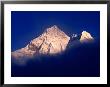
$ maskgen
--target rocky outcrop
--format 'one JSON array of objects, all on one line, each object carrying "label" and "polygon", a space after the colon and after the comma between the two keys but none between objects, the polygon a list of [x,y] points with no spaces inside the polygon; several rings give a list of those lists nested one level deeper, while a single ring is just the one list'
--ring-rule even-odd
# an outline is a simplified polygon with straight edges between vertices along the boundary
[{"label": "rocky outcrop", "polygon": [[67,46],[70,39],[70,37],[68,36],[55,25],[50,28],[47,28],[43,33],[43,34],[38,37],[34,39],[25,47],[20,49],[13,52],[12,53],[12,57],[18,58],[23,57],[32,57],[37,55],[38,54],[56,54],[61,52],[65,50]]},{"label": "rocky outcrop", "polygon": [[94,39],[91,35],[91,34],[85,31],[84,31],[81,33],[80,42],[89,42],[94,40]]}]

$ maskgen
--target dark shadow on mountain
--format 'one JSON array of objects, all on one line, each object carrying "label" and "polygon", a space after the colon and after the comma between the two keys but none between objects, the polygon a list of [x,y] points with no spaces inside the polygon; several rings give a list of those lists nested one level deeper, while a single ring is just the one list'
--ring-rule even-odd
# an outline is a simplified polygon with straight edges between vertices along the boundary
[{"label": "dark shadow on mountain", "polygon": [[17,64],[13,63],[13,57],[12,60],[12,65],[11,69],[12,75],[10,76],[15,77],[99,77],[100,75],[100,41],[98,40],[92,43],[85,43],[81,44],[78,40],[73,41],[69,42],[67,49],[67,50],[59,54],[53,55],[41,55],[34,57],[36,58],[30,59],[26,63],[26,65],[22,66],[21,66]]}]

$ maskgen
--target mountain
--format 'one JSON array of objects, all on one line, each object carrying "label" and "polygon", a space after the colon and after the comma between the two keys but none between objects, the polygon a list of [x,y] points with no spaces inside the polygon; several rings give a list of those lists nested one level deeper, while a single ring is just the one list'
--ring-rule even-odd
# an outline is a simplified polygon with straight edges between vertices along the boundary
[{"label": "mountain", "polygon": [[51,55],[60,53],[66,50],[68,47],[71,48],[81,43],[89,42],[94,40],[90,33],[89,33],[85,31],[83,31],[80,35],[74,34],[73,34],[71,38],[67,35],[55,25],[51,27],[46,29],[40,36],[30,41],[30,43],[26,45],[26,47],[19,49],[11,53],[12,57],[17,58],[27,58],[27,57],[31,58],[40,54],[44,54],[48,55],[47,54]]},{"label": "mountain", "polygon": [[91,34],[85,31],[84,30],[81,34],[80,41],[81,43],[93,41],[94,39],[91,35]]},{"label": "mountain", "polygon": [[33,57],[39,54],[55,54],[60,53],[65,50],[67,46],[70,39],[70,37],[68,36],[55,25],[51,27],[46,29],[43,33],[43,34],[36,38],[31,41],[30,42],[26,47],[19,49],[11,53],[13,55],[11,56],[15,58],[26,57]]}]

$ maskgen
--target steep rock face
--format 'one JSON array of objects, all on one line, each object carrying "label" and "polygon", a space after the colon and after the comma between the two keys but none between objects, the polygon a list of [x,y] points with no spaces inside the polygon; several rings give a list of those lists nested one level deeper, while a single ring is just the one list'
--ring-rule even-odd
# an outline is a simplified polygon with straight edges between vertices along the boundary
[{"label": "steep rock face", "polygon": [[26,47],[20,49],[13,52],[12,53],[12,57],[18,58],[21,57],[32,57],[38,54],[38,53],[43,54],[54,54],[59,53],[65,50],[68,43],[70,39],[70,37],[68,36],[55,25],[50,28],[47,28],[42,35],[41,35],[37,38],[33,39]]},{"label": "steep rock face", "polygon": [[80,38],[80,42],[87,42],[95,40],[94,39],[91,35],[91,34],[85,31],[83,31]]}]

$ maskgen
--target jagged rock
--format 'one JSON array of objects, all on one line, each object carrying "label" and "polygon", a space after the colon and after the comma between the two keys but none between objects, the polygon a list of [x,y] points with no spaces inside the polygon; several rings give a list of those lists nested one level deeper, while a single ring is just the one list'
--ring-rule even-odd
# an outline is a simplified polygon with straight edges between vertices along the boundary
[{"label": "jagged rock", "polygon": [[85,31],[83,31],[80,38],[80,42],[89,42],[94,40],[94,39],[91,35],[91,34]]},{"label": "jagged rock", "polygon": [[44,32],[43,34],[38,37],[34,39],[25,47],[20,49],[13,52],[12,53],[12,57],[18,58],[21,57],[32,57],[38,54],[54,54],[59,53],[65,50],[68,43],[70,39],[70,37],[68,36],[55,25],[50,28],[47,28]]}]

